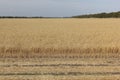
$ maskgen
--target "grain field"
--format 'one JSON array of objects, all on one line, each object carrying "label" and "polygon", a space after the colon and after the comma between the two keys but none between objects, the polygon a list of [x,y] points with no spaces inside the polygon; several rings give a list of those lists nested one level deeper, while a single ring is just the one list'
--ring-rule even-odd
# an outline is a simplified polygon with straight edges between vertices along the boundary
[{"label": "grain field", "polygon": [[76,19],[72,18],[64,19],[59,19],[55,18],[57,19],[0,19],[0,80],[114,80],[119,80],[120,78],[120,44],[120,19],[111,18],[109,19],[99,19],[95,18],[87,19]]}]

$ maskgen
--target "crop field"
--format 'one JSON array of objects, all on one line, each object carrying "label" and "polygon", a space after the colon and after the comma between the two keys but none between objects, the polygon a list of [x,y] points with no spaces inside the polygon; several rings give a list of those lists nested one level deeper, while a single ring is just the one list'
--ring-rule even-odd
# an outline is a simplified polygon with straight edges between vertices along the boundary
[{"label": "crop field", "polygon": [[55,19],[47,19],[43,18],[45,19],[0,19],[0,80],[119,80],[120,78],[120,19],[111,18],[107,19],[99,19],[95,18],[85,19],[77,19],[71,18],[61,19],[63,18]]}]

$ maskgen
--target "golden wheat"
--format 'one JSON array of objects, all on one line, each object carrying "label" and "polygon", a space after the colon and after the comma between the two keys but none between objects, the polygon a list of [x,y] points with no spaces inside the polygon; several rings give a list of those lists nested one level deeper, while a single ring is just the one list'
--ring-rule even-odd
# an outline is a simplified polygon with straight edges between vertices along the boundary
[{"label": "golden wheat", "polygon": [[13,54],[20,55],[18,54],[22,55],[26,54],[26,55],[38,53],[37,54],[53,53],[51,54],[58,53],[75,53],[80,54],[84,53],[97,54],[103,54],[114,53],[119,54],[120,52],[120,27],[119,19],[0,19],[0,56],[11,55],[15,55]]}]

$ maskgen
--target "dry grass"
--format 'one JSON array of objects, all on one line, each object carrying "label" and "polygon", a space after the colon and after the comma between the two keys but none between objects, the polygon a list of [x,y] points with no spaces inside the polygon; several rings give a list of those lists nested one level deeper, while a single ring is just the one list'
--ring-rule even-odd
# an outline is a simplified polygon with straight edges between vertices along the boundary
[{"label": "dry grass", "polygon": [[120,32],[119,34],[120,29],[119,24],[120,26],[119,19],[0,19],[0,56],[4,56],[8,55],[11,56],[16,54],[19,55],[19,54],[24,56],[31,54],[36,54],[34,53],[41,54],[45,54],[50,53],[54,54],[59,53],[82,53],[98,54],[107,54],[114,53],[119,55],[120,51]]}]

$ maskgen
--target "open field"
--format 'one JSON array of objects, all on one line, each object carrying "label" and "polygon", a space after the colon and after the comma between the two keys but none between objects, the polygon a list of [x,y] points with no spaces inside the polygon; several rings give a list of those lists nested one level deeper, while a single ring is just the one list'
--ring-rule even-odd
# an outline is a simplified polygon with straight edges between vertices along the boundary
[{"label": "open field", "polygon": [[55,80],[89,80],[119,80],[120,78],[120,44],[120,19],[86,19],[76,19],[72,18],[74,19],[0,19],[0,80]]}]

